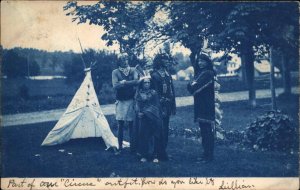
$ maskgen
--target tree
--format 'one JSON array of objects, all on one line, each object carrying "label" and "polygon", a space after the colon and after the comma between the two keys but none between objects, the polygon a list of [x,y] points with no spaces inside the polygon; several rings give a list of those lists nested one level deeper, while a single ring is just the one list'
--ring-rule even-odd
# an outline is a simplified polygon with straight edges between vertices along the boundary
[{"label": "tree", "polygon": [[[286,55],[291,55],[291,49],[298,49],[298,21],[299,17],[298,8],[298,4],[289,2],[287,3],[282,2],[272,3],[266,3],[258,2],[252,3],[239,3],[234,6],[226,18],[224,27],[218,35],[218,33],[211,38],[214,42],[214,49],[225,49],[229,51],[238,53],[241,57],[243,65],[245,69],[246,79],[249,90],[249,98],[251,106],[255,106],[254,72],[253,61],[257,58],[263,55],[268,55],[270,47],[272,47],[274,51],[279,49],[284,50]],[[286,82],[289,81],[289,70],[286,73]],[[296,29],[291,31],[291,27]],[[287,83],[287,89],[289,88],[288,82]],[[284,64],[284,66],[288,66],[288,64]]]},{"label": "tree", "polygon": [[249,101],[251,106],[255,107],[256,103],[255,99],[254,78],[254,51],[253,47],[257,43],[256,39],[257,22],[251,18],[256,9],[256,5],[244,3],[213,3],[209,2],[201,3],[190,3],[177,2],[169,4],[169,14],[172,21],[170,23],[165,29],[170,36],[177,41],[181,42],[185,47],[191,50],[190,59],[197,75],[197,71],[195,66],[198,56],[202,50],[205,39],[209,39],[209,47],[216,51],[222,51],[236,53],[240,55],[244,66],[249,92]]},{"label": "tree", "polygon": [[27,60],[26,58],[21,56],[17,53],[16,54],[16,50],[12,49],[3,54],[3,64],[1,70],[2,68],[2,73],[8,77],[9,78],[16,78],[23,77],[27,76],[27,69],[28,71],[27,64]]},{"label": "tree", "polygon": [[[101,51],[96,51],[92,49],[86,49],[83,54],[73,54],[72,60],[69,64],[65,64],[64,70],[64,74],[67,78],[67,83],[75,83],[80,82],[83,80],[84,76],[84,68],[86,65],[87,68],[91,67],[92,69],[92,76],[96,92],[100,92],[98,91],[101,90],[103,84],[106,83],[110,85],[111,85],[111,76],[112,70],[116,68],[117,67],[117,63],[119,60],[116,54],[115,53],[111,53],[103,50]],[[86,64],[84,65],[83,60]]]},{"label": "tree", "polygon": [[243,76],[245,77],[249,92],[249,103],[251,107],[256,107],[256,97],[254,85],[254,69],[255,51],[255,47],[258,47],[259,41],[257,34],[259,29],[258,22],[257,22],[260,18],[257,12],[262,11],[263,4],[247,3],[238,3],[231,9],[229,14],[225,18],[223,26],[221,32],[215,33],[214,37],[210,38],[214,43],[212,47],[217,50],[224,50],[228,52],[236,53],[241,57],[242,65]]},{"label": "tree", "polygon": [[[290,18],[289,13],[291,9],[284,7],[280,10],[281,3],[266,3],[260,2],[256,3],[248,2],[242,3],[228,2],[224,3],[212,2],[191,3],[183,2],[153,2],[149,3],[139,2],[99,2],[93,5],[78,6],[76,2],[70,2],[65,6],[65,10],[73,9],[66,15],[71,15],[80,23],[88,22],[91,24],[102,26],[106,32],[101,38],[107,41],[108,46],[117,43],[120,45],[120,50],[126,52],[132,57],[136,59],[144,50],[146,44],[150,41],[155,41],[161,43],[168,41],[173,43],[179,42],[191,51],[190,59],[196,75],[198,73],[196,65],[198,56],[203,50],[204,42],[208,39],[208,47],[215,51],[224,51],[227,53],[237,53],[241,58],[243,71],[249,92],[249,102],[252,107],[256,107],[256,98],[254,80],[254,60],[258,57],[267,52],[263,49],[271,44],[281,44],[282,40],[290,43],[293,39],[297,39],[297,26],[292,30],[293,25],[287,25],[288,31],[292,31],[292,35],[271,35],[274,28],[281,28],[272,24],[272,19],[276,21],[277,15],[283,14],[279,23],[283,24],[287,18]],[[283,64],[287,70],[285,79],[289,82],[289,69],[287,64]],[[157,17],[163,17],[163,15],[167,15],[163,22],[157,22]],[[298,18],[298,14],[293,14],[294,18]],[[271,33],[267,32],[269,29]]]},{"label": "tree", "polygon": [[55,72],[55,68],[57,67],[58,63],[59,60],[61,56],[59,55],[61,55],[60,52],[54,52],[52,57],[51,64],[52,71]]},{"label": "tree", "polygon": [[183,2],[176,2],[170,4],[168,8],[169,18],[170,16],[171,22],[162,30],[165,30],[167,35],[171,37],[174,42],[180,42],[184,47],[188,48],[191,52],[190,57],[191,63],[195,71],[195,75],[198,71],[197,70],[198,67],[195,67],[196,63],[196,59],[200,52],[203,45],[203,41],[205,36],[202,34],[202,29],[198,28],[199,22],[205,22],[205,19],[203,7],[204,4],[200,3],[198,4],[191,3],[183,4]]},{"label": "tree", "polygon": [[95,83],[95,88],[98,93],[102,88],[103,84],[106,83],[110,85],[112,85],[111,82],[111,74],[114,69],[117,68],[117,63],[119,60],[116,54],[103,51],[98,51],[95,57],[95,58],[97,61],[92,71],[93,73],[93,80]]},{"label": "tree", "polygon": [[110,46],[114,44],[119,44],[121,52],[125,52],[128,53],[129,57],[136,57],[143,52],[141,50],[138,46],[139,41],[140,42],[143,37],[143,30],[148,27],[147,22],[154,14],[156,9],[155,2],[151,3],[138,2],[116,1],[100,1],[92,5],[80,5],[76,2],[68,2],[64,9],[71,11],[66,14],[69,16],[73,16],[73,21],[77,21],[78,24],[87,22],[90,24],[101,26],[107,32],[101,36],[101,39],[105,41],[107,46]]},{"label": "tree", "polygon": [[30,76],[36,76],[40,74],[40,67],[37,62],[38,61],[33,60],[30,64],[29,66]]},{"label": "tree", "polygon": [[[299,34],[299,15],[298,4],[294,2],[282,2],[280,3],[272,3],[268,4],[268,8],[266,11],[264,16],[261,20],[261,33],[263,37],[263,43],[269,50],[272,54],[271,58],[273,58],[271,64],[274,65],[276,64],[274,57],[276,53],[280,55],[276,57],[280,59],[283,77],[284,90],[284,94],[289,95],[291,94],[291,84],[290,69],[292,65],[298,66],[298,54],[299,44],[298,40]],[[294,58],[294,63],[295,64],[289,59]]]},{"label": "tree", "polygon": [[165,10],[168,14],[171,21],[164,28],[160,29],[165,35],[171,37],[173,42],[180,42],[183,46],[187,48],[191,51],[190,58],[191,63],[195,70],[195,74],[198,73],[196,65],[197,59],[202,50],[205,41],[214,31],[220,30],[220,26],[224,16],[231,10],[231,3],[226,3],[221,5],[220,3],[205,2],[197,3],[175,2],[167,4]]},{"label": "tree", "polygon": [[70,63],[66,63],[64,66],[64,75],[67,77],[66,82],[72,84],[70,83],[75,83],[83,80],[84,76],[84,69],[83,65],[82,60],[79,54],[74,54],[72,58]]}]

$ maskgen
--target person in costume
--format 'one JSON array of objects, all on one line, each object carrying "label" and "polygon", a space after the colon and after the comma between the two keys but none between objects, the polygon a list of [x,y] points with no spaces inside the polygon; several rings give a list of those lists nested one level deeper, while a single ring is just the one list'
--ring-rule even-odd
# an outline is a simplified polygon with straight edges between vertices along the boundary
[{"label": "person in costume", "polygon": [[[116,118],[118,125],[118,140],[119,150],[116,154],[120,154],[122,150],[123,136],[125,121],[128,125],[129,129],[130,144],[134,145],[133,130],[133,121],[135,116],[134,105],[135,88],[138,83],[138,75],[135,69],[129,66],[128,61],[128,56],[122,55],[119,60],[118,64],[118,68],[112,71],[112,83],[113,87],[116,92]],[[130,151],[134,153],[134,146],[130,146]]]},{"label": "person in costume", "polygon": [[204,150],[201,160],[204,162],[209,162],[213,160],[214,156],[213,154],[214,150],[214,136],[215,114],[215,98],[214,83],[214,79],[215,73],[213,69],[213,64],[209,57],[204,54],[200,54],[199,58],[198,56],[197,67],[198,73],[195,73],[194,79],[188,84],[188,90],[194,97],[194,121],[199,123],[199,125],[201,132],[203,150]]},{"label": "person in costume", "polygon": [[[134,130],[133,135],[134,133],[134,142],[135,144],[133,145],[135,152],[136,150],[137,156],[141,156],[140,145],[140,122],[141,124],[140,119],[138,114],[138,107],[136,99],[135,102],[135,109],[136,113],[134,122],[133,126]],[[147,75],[147,72],[145,68],[146,61],[144,60],[140,60],[140,62],[135,66],[136,72],[137,72],[139,81]],[[137,90],[136,93],[138,92]]]},{"label": "person in costume", "polygon": [[[140,139],[139,143],[140,147],[139,151],[141,155],[141,161],[144,162],[148,160],[153,160],[153,162],[158,162],[158,139],[160,136],[162,122],[161,117],[161,113],[158,96],[157,92],[153,89],[150,88],[150,77],[142,77],[138,87],[135,99],[137,103],[137,112],[138,114],[140,127],[139,128],[139,135]],[[150,148],[154,139],[154,145],[152,154],[150,152]]]},{"label": "person in costume", "polygon": [[167,55],[163,53],[158,53],[155,57],[153,61],[153,71],[151,74],[151,83],[152,87],[158,94],[160,105],[162,112],[162,117],[163,123],[160,135],[159,142],[160,146],[159,151],[159,159],[162,160],[168,160],[168,155],[166,149],[167,149],[169,130],[169,125],[170,117],[171,115],[175,115],[176,111],[175,93],[174,90],[173,81],[171,76],[167,69],[167,65],[169,60]]}]

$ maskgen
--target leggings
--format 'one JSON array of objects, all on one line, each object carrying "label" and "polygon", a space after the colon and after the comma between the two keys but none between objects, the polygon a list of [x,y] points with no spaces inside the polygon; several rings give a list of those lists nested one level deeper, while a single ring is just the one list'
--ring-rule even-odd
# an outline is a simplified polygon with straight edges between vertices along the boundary
[{"label": "leggings", "polygon": [[207,159],[213,159],[214,143],[214,135],[213,128],[212,124],[209,123],[199,122],[199,126],[201,130],[202,144],[204,152],[203,156]]},{"label": "leggings", "polygon": [[[123,136],[124,126],[125,122],[122,120],[118,120],[118,139],[119,149],[121,150],[123,147]],[[133,123],[132,121],[128,121],[129,132],[130,144],[134,144],[133,139],[133,133],[132,135],[133,129]]]}]

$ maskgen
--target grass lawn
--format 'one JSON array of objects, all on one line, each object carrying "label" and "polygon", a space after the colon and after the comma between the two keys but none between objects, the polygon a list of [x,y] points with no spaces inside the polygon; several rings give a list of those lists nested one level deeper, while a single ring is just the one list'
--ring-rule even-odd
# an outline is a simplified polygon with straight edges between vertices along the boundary
[{"label": "grass lawn", "polygon": [[[256,117],[260,116],[267,111],[271,110],[271,99],[257,99],[257,107],[253,109],[248,106],[248,101],[244,101],[228,102],[221,103],[221,108],[223,111],[222,127],[226,130],[235,130],[233,129],[240,130],[238,129],[244,130],[247,126],[249,124],[254,121]],[[299,119],[298,115],[299,111],[299,95],[293,95],[292,97],[288,98],[281,97],[277,98],[277,104],[278,108],[284,113],[290,116],[294,124],[299,125]],[[178,113],[171,118],[170,125],[176,128],[177,127],[191,128],[198,126],[193,121],[194,114],[192,106],[185,106],[187,107],[182,107],[178,109]]]},{"label": "grass lawn", "polygon": [[[35,124],[23,126],[15,126],[2,128],[2,177],[109,177],[112,175],[123,177],[159,177],[163,176],[170,177],[206,176],[217,177],[240,177],[244,176],[249,177],[255,176],[262,177],[285,177],[298,176],[298,153],[293,154],[278,152],[253,152],[246,149],[240,149],[233,146],[217,145],[215,149],[215,161],[208,164],[197,163],[197,159],[201,153],[202,149],[200,141],[170,135],[168,147],[168,151],[171,157],[170,161],[166,162],[154,163],[141,163],[137,158],[126,151],[120,156],[115,156],[111,150],[104,151],[105,146],[101,138],[77,139],[58,146],[42,147],[40,145],[47,134],[54,126],[56,122],[49,122],[47,123]],[[259,100],[259,107],[255,109],[246,108],[244,101],[238,102],[224,103],[222,106],[224,111],[223,128],[227,130],[236,129],[244,130],[247,124],[270,108],[268,104],[270,100]],[[172,117],[170,125],[175,128],[191,128],[197,126],[193,122],[193,110],[192,106],[178,108],[177,115]],[[291,99],[279,101],[279,107],[294,118],[294,121],[298,124],[298,102],[295,105],[295,100],[298,101],[298,96]],[[107,116],[108,120],[115,135],[116,133],[116,123],[113,116]],[[60,149],[66,150],[60,153]]]}]

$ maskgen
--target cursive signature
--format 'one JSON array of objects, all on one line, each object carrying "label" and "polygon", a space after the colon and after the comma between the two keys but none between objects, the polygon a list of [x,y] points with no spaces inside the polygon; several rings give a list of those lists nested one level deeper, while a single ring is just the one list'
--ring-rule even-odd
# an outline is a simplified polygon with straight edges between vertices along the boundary
[{"label": "cursive signature", "polygon": [[252,184],[248,185],[250,184],[244,184],[243,185],[244,181],[243,179],[241,183],[240,181],[236,179],[236,180],[229,182],[227,182],[223,180],[221,186],[220,184],[219,190],[235,190],[250,189],[255,189],[255,186]]}]

